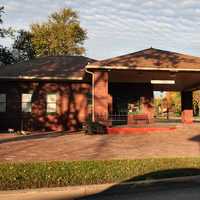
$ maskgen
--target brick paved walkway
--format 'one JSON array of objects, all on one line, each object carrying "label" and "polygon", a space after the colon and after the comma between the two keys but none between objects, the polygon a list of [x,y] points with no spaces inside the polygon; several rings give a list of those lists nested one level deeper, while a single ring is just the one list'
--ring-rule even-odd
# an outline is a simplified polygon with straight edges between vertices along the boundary
[{"label": "brick paved walkway", "polygon": [[15,161],[48,160],[78,160],[101,159],[132,159],[136,158],[159,157],[195,156],[200,156],[200,125],[195,125],[191,125],[180,127],[174,131],[164,132],[156,132],[144,134],[124,135],[91,135],[77,134],[71,135],[53,134],[42,136],[23,138],[17,141],[11,137],[12,140],[5,140],[5,136],[0,134],[0,161]]}]

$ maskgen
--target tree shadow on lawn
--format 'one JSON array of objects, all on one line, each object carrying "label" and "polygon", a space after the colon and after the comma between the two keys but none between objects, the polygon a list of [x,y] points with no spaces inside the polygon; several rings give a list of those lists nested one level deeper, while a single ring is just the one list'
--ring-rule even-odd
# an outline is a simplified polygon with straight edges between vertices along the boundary
[{"label": "tree shadow on lawn", "polygon": [[[157,191],[161,191],[177,189],[177,188],[182,189],[186,188],[197,187],[199,188],[200,179],[195,181],[187,180],[177,181],[175,180],[168,182],[163,183],[158,181],[159,182],[146,183],[144,182],[141,184],[134,183],[130,185],[128,183],[132,182],[149,180],[153,180],[165,178],[182,177],[187,176],[191,176],[200,175],[200,169],[194,168],[184,168],[180,169],[175,169],[165,170],[148,173],[144,175],[135,177],[122,182],[109,188],[102,192],[96,194],[90,195],[80,198],[76,198],[76,200],[83,200],[88,199],[86,200],[99,199],[103,199],[103,197],[107,197],[114,194],[115,196],[120,195],[126,194],[130,194],[136,198],[137,199],[136,195],[146,193],[148,196],[148,193],[152,194]],[[55,199],[58,200],[65,200],[63,199]],[[149,198],[144,198],[147,199]]]},{"label": "tree shadow on lawn", "polygon": [[75,132],[81,132],[79,131],[62,131],[60,132],[44,132],[28,135],[20,136],[20,135],[15,137],[9,138],[0,139],[0,144],[14,142],[21,141],[32,140],[36,139],[51,138],[67,135],[68,135]]}]

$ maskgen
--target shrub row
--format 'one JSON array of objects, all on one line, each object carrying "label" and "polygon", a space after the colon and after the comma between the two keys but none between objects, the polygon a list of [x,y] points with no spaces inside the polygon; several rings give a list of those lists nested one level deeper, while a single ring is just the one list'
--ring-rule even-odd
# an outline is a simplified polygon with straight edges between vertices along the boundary
[{"label": "shrub row", "polygon": [[31,188],[52,187],[57,187],[77,185],[92,184],[97,184],[115,182],[119,182],[127,180],[139,180],[171,177],[178,176],[185,176],[197,174],[200,174],[200,158],[176,158],[172,159],[155,159],[133,160],[122,160],[100,161],[86,161],[60,162],[46,162],[24,163],[0,163],[0,190],[19,189]]}]

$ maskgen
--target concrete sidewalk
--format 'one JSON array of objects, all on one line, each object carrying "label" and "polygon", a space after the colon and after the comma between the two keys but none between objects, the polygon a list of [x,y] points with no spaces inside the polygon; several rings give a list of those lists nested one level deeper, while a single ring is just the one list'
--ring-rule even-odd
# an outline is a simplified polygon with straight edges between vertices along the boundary
[{"label": "concrete sidewalk", "polygon": [[188,186],[189,185],[194,185],[198,186],[200,183],[200,176],[190,176],[186,177],[183,177],[163,179],[149,181],[142,181],[130,182],[118,183],[104,184],[96,185],[74,186],[58,188],[48,188],[36,189],[24,190],[2,191],[0,193],[0,199],[3,200],[63,200],[74,199],[96,194],[98,193],[106,195],[126,194],[131,193],[138,192],[142,192],[142,190],[149,190],[152,188],[159,188],[164,186],[166,187],[176,185]]},{"label": "concrete sidewalk", "polygon": [[5,191],[1,191],[0,194],[0,200],[50,200],[71,199],[78,198],[98,193],[108,189],[113,186],[117,184],[116,183],[114,184],[104,184],[96,185],[76,186],[65,187],[55,188],[49,188],[35,189],[21,190]]}]

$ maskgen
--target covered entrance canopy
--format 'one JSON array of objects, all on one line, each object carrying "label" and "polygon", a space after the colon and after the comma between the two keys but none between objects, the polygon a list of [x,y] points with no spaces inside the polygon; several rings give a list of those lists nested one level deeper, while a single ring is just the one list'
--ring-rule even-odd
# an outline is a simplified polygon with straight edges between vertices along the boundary
[{"label": "covered entrance canopy", "polygon": [[151,83],[152,85],[152,89],[158,91],[181,91],[185,90],[189,91],[197,89],[200,85],[200,71],[179,71],[173,72],[175,71],[151,70],[112,70],[108,72],[109,76],[109,82],[111,83],[115,82],[132,83],[130,82],[139,83]]},{"label": "covered entrance canopy", "polygon": [[182,122],[192,122],[192,92],[200,87],[200,58],[196,57],[172,52],[150,48],[145,50],[96,62],[87,65],[86,69],[93,74],[93,120],[97,120],[98,115],[104,116],[104,121],[107,121],[109,111],[113,109],[113,103],[116,96],[128,95],[143,97],[147,99],[152,98],[153,90],[166,91],[180,91],[182,99]]}]

